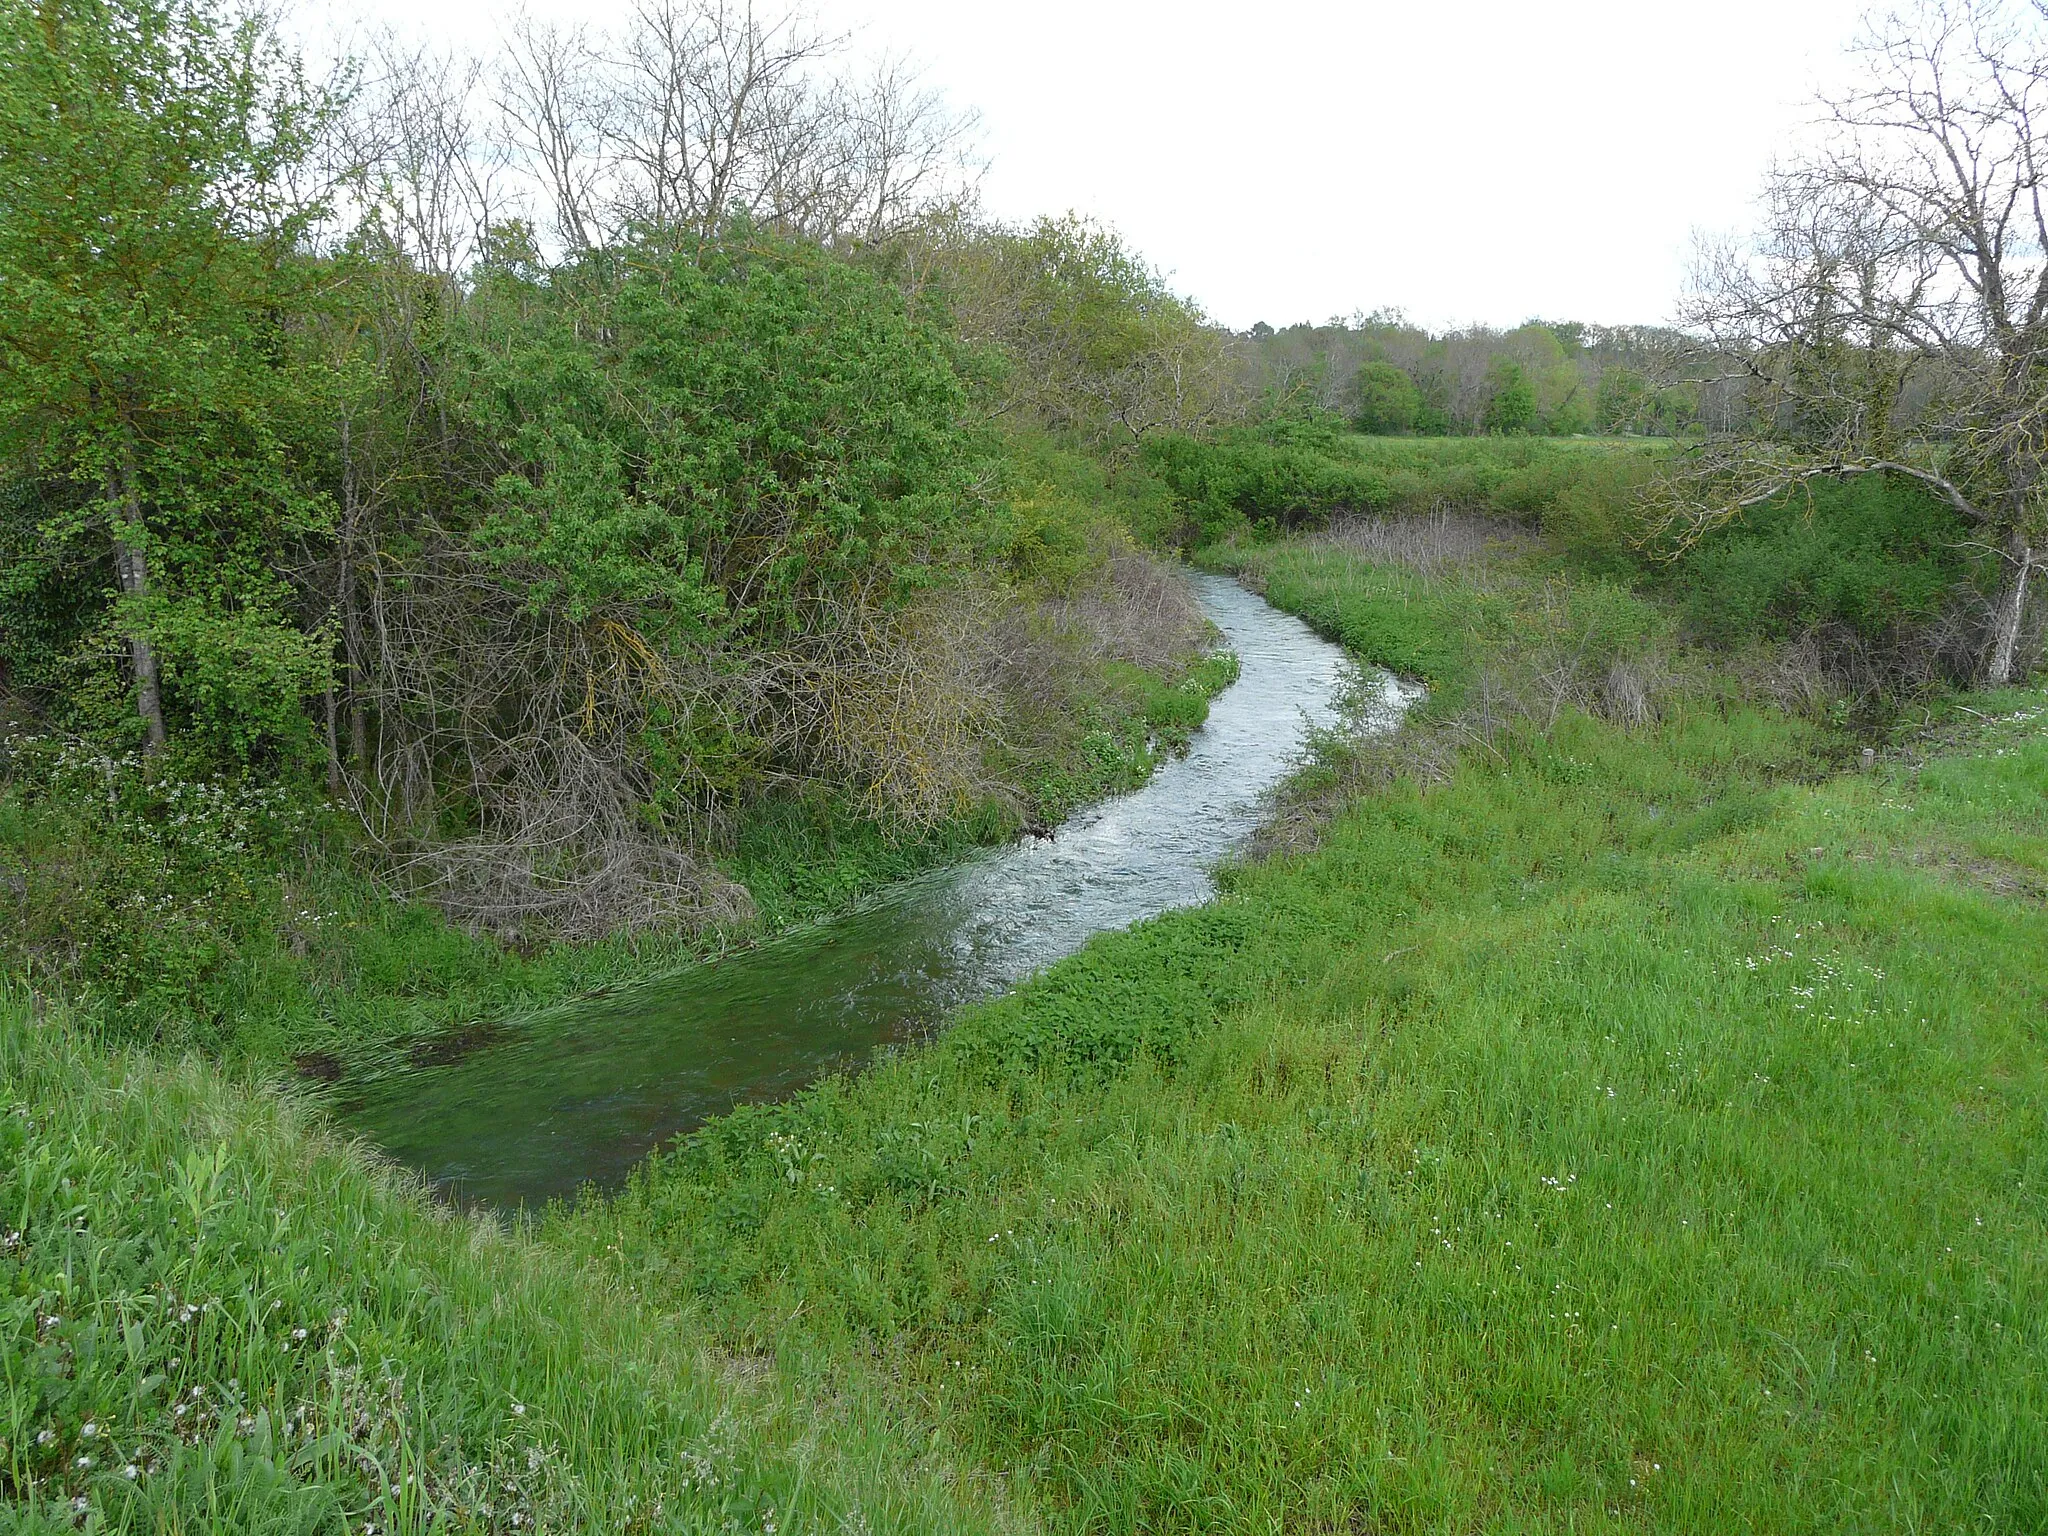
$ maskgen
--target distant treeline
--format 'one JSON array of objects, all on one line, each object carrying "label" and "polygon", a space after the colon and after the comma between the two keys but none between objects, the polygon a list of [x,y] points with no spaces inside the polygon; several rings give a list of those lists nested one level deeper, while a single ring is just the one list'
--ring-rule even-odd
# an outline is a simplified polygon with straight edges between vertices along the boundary
[{"label": "distant treeline", "polygon": [[1659,328],[1532,320],[1509,331],[1477,326],[1434,334],[1390,312],[1347,320],[1275,328],[1259,324],[1243,335],[1251,376],[1272,400],[1336,413],[1370,435],[1569,435],[1590,433],[1670,436],[1704,426],[1718,427],[1729,408],[1710,384],[1668,383],[1684,337]]}]

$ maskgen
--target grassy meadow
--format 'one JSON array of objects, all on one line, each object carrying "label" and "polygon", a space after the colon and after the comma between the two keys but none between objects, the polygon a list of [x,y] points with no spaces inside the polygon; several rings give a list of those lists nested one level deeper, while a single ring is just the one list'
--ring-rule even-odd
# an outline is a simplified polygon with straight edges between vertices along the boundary
[{"label": "grassy meadow", "polygon": [[[1842,736],[1706,685],[1675,689],[1634,728],[1567,704],[1545,727],[1513,718],[1428,774],[1395,769],[1321,825],[1310,849],[1233,870],[1222,901],[1105,938],[926,1048],[783,1105],[741,1111],[650,1166],[621,1199],[555,1218],[546,1239],[638,1284],[731,1349],[772,1353],[785,1377],[884,1400],[946,1457],[1005,1471],[1056,1530],[2029,1530],[2048,1524],[2048,1358],[2036,1322],[2048,1290],[2042,976],[2023,959],[2048,947],[2048,700],[2036,692],[1975,700],[1948,737],[1901,741],[1865,774]],[[1450,612],[1511,598],[1450,571],[1423,585]],[[1268,592],[1310,606],[1284,546],[1271,557]],[[1624,624],[1609,661],[1642,651]],[[1525,576],[1525,605],[1556,586]]]},{"label": "grassy meadow", "polygon": [[[626,1189],[512,1230],[444,1210],[249,1073],[109,1044],[105,1022],[13,992],[0,1012],[6,1520],[23,1530],[1281,1531],[2021,1531],[2048,1528],[2048,1144],[2042,1141],[2048,934],[2048,693],[1951,697],[1881,731],[1843,712],[1788,709],[1805,680],[1769,645],[1701,651],[1668,589],[1585,568],[1548,537],[1464,515],[1383,519],[1207,555],[1354,652],[1428,682],[1430,697],[1394,738],[1326,734],[1215,902],[1107,936],[931,1041],[779,1104],[739,1109],[649,1162]],[[434,944],[486,947],[419,913],[386,962],[443,978],[474,962],[480,1003],[523,965],[558,983],[604,948],[438,960]],[[375,1012],[408,992],[402,968],[372,987],[337,975],[339,1008]],[[777,845],[790,868],[822,863],[800,827]]]},{"label": "grassy meadow", "polygon": [[905,1455],[890,1429],[850,1402],[837,1409],[678,1329],[631,1290],[488,1220],[456,1216],[278,1094],[228,1084],[209,1066],[101,1048],[17,989],[0,998],[0,1526],[7,1531],[262,1532],[941,1530],[1002,1527],[1001,1506],[976,1487]]},{"label": "grassy meadow", "polygon": [[[221,0],[0,0],[0,1536],[952,1536],[2048,1534],[2048,553],[2040,317],[2007,314],[2041,253],[1981,233],[2038,185],[2048,10],[1970,0],[1872,16],[1821,159],[1774,169],[1755,242],[1703,254],[1690,331],[1561,320],[1428,331],[1386,308],[1328,324],[1226,330],[1109,225],[1077,214],[1005,222],[981,207],[977,117],[902,56],[778,6],[686,0],[472,37],[364,36],[355,57],[304,58],[285,12]],[[1180,568],[1228,571],[1360,664],[1209,902],[1097,938],[1016,988],[774,1103],[749,1103],[659,1147],[620,1189],[515,1214],[462,1211],[332,1122],[364,1077],[451,1062],[490,1074],[500,1021],[705,962],[1144,783],[1237,676]],[[1870,164],[1905,167],[1882,228],[1838,217]],[[1423,687],[1398,730],[1377,730],[1373,666]],[[1899,136],[1992,146],[1954,161],[1896,152]]]}]

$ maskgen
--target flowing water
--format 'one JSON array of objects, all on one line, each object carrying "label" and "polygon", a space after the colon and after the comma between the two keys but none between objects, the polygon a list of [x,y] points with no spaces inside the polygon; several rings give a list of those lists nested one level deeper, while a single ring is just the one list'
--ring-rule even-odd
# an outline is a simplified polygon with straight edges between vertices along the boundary
[{"label": "flowing water", "polygon": [[[1333,722],[1348,668],[1341,651],[1232,581],[1197,574],[1196,595],[1242,664],[1240,679],[1218,696],[1186,755],[1163,764],[1142,788],[1079,813],[1048,838],[1020,841],[900,883],[863,908],[728,957],[508,1026],[496,1043],[447,1064],[392,1075],[365,1085],[342,1115],[355,1129],[459,1198],[504,1206],[574,1194],[584,1183],[613,1188],[651,1148],[737,1104],[779,1098],[832,1070],[858,1064],[889,1043],[928,1029],[959,1005],[993,995],[1081,947],[1090,937],[1212,896],[1211,870],[1253,831],[1262,798],[1299,762],[1309,728]],[[1376,712],[1391,727],[1410,697],[1391,675],[1372,678]]]}]

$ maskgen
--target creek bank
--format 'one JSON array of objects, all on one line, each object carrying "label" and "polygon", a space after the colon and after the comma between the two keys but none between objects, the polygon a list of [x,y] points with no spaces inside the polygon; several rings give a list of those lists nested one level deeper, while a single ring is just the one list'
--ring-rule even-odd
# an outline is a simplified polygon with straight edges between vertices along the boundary
[{"label": "creek bank", "polygon": [[[739,1104],[769,1101],[931,1030],[961,1005],[994,995],[1085,946],[1092,937],[1213,896],[1212,871],[1254,831],[1268,794],[1299,766],[1312,733],[1334,724],[1351,675],[1342,652],[1230,580],[1193,576],[1205,609],[1238,660],[1238,680],[1218,695],[1184,754],[1166,759],[1139,789],[1080,810],[1047,838],[1025,838],[901,882],[855,910],[727,957],[511,1027],[507,1039],[461,1059],[383,1076],[340,1104],[348,1124],[459,1196],[507,1206],[572,1195],[585,1183],[616,1186],[650,1148]],[[1376,681],[1385,724],[1396,721],[1408,695],[1386,675]]]}]

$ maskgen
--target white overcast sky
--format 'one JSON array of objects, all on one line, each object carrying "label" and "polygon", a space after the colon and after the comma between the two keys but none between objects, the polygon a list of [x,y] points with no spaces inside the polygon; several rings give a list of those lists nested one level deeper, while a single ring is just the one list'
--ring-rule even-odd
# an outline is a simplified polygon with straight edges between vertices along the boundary
[{"label": "white overcast sky", "polygon": [[[988,209],[1007,218],[1074,210],[1109,222],[1216,318],[1236,328],[1395,307],[1432,326],[1571,318],[1603,323],[1654,322],[1670,316],[1694,231],[1743,226],[1764,166],[1808,118],[1815,83],[1836,74],[1864,0],[1519,0],[1197,3],[1150,0],[1042,0],[1008,6],[947,0],[815,0],[809,10],[825,25],[855,31],[864,50],[909,51],[955,104],[981,110]],[[483,0],[297,0],[296,19],[309,31],[388,24],[405,33],[484,50],[494,46],[506,7]],[[533,13],[605,26],[623,14],[628,0],[529,0]]]}]

